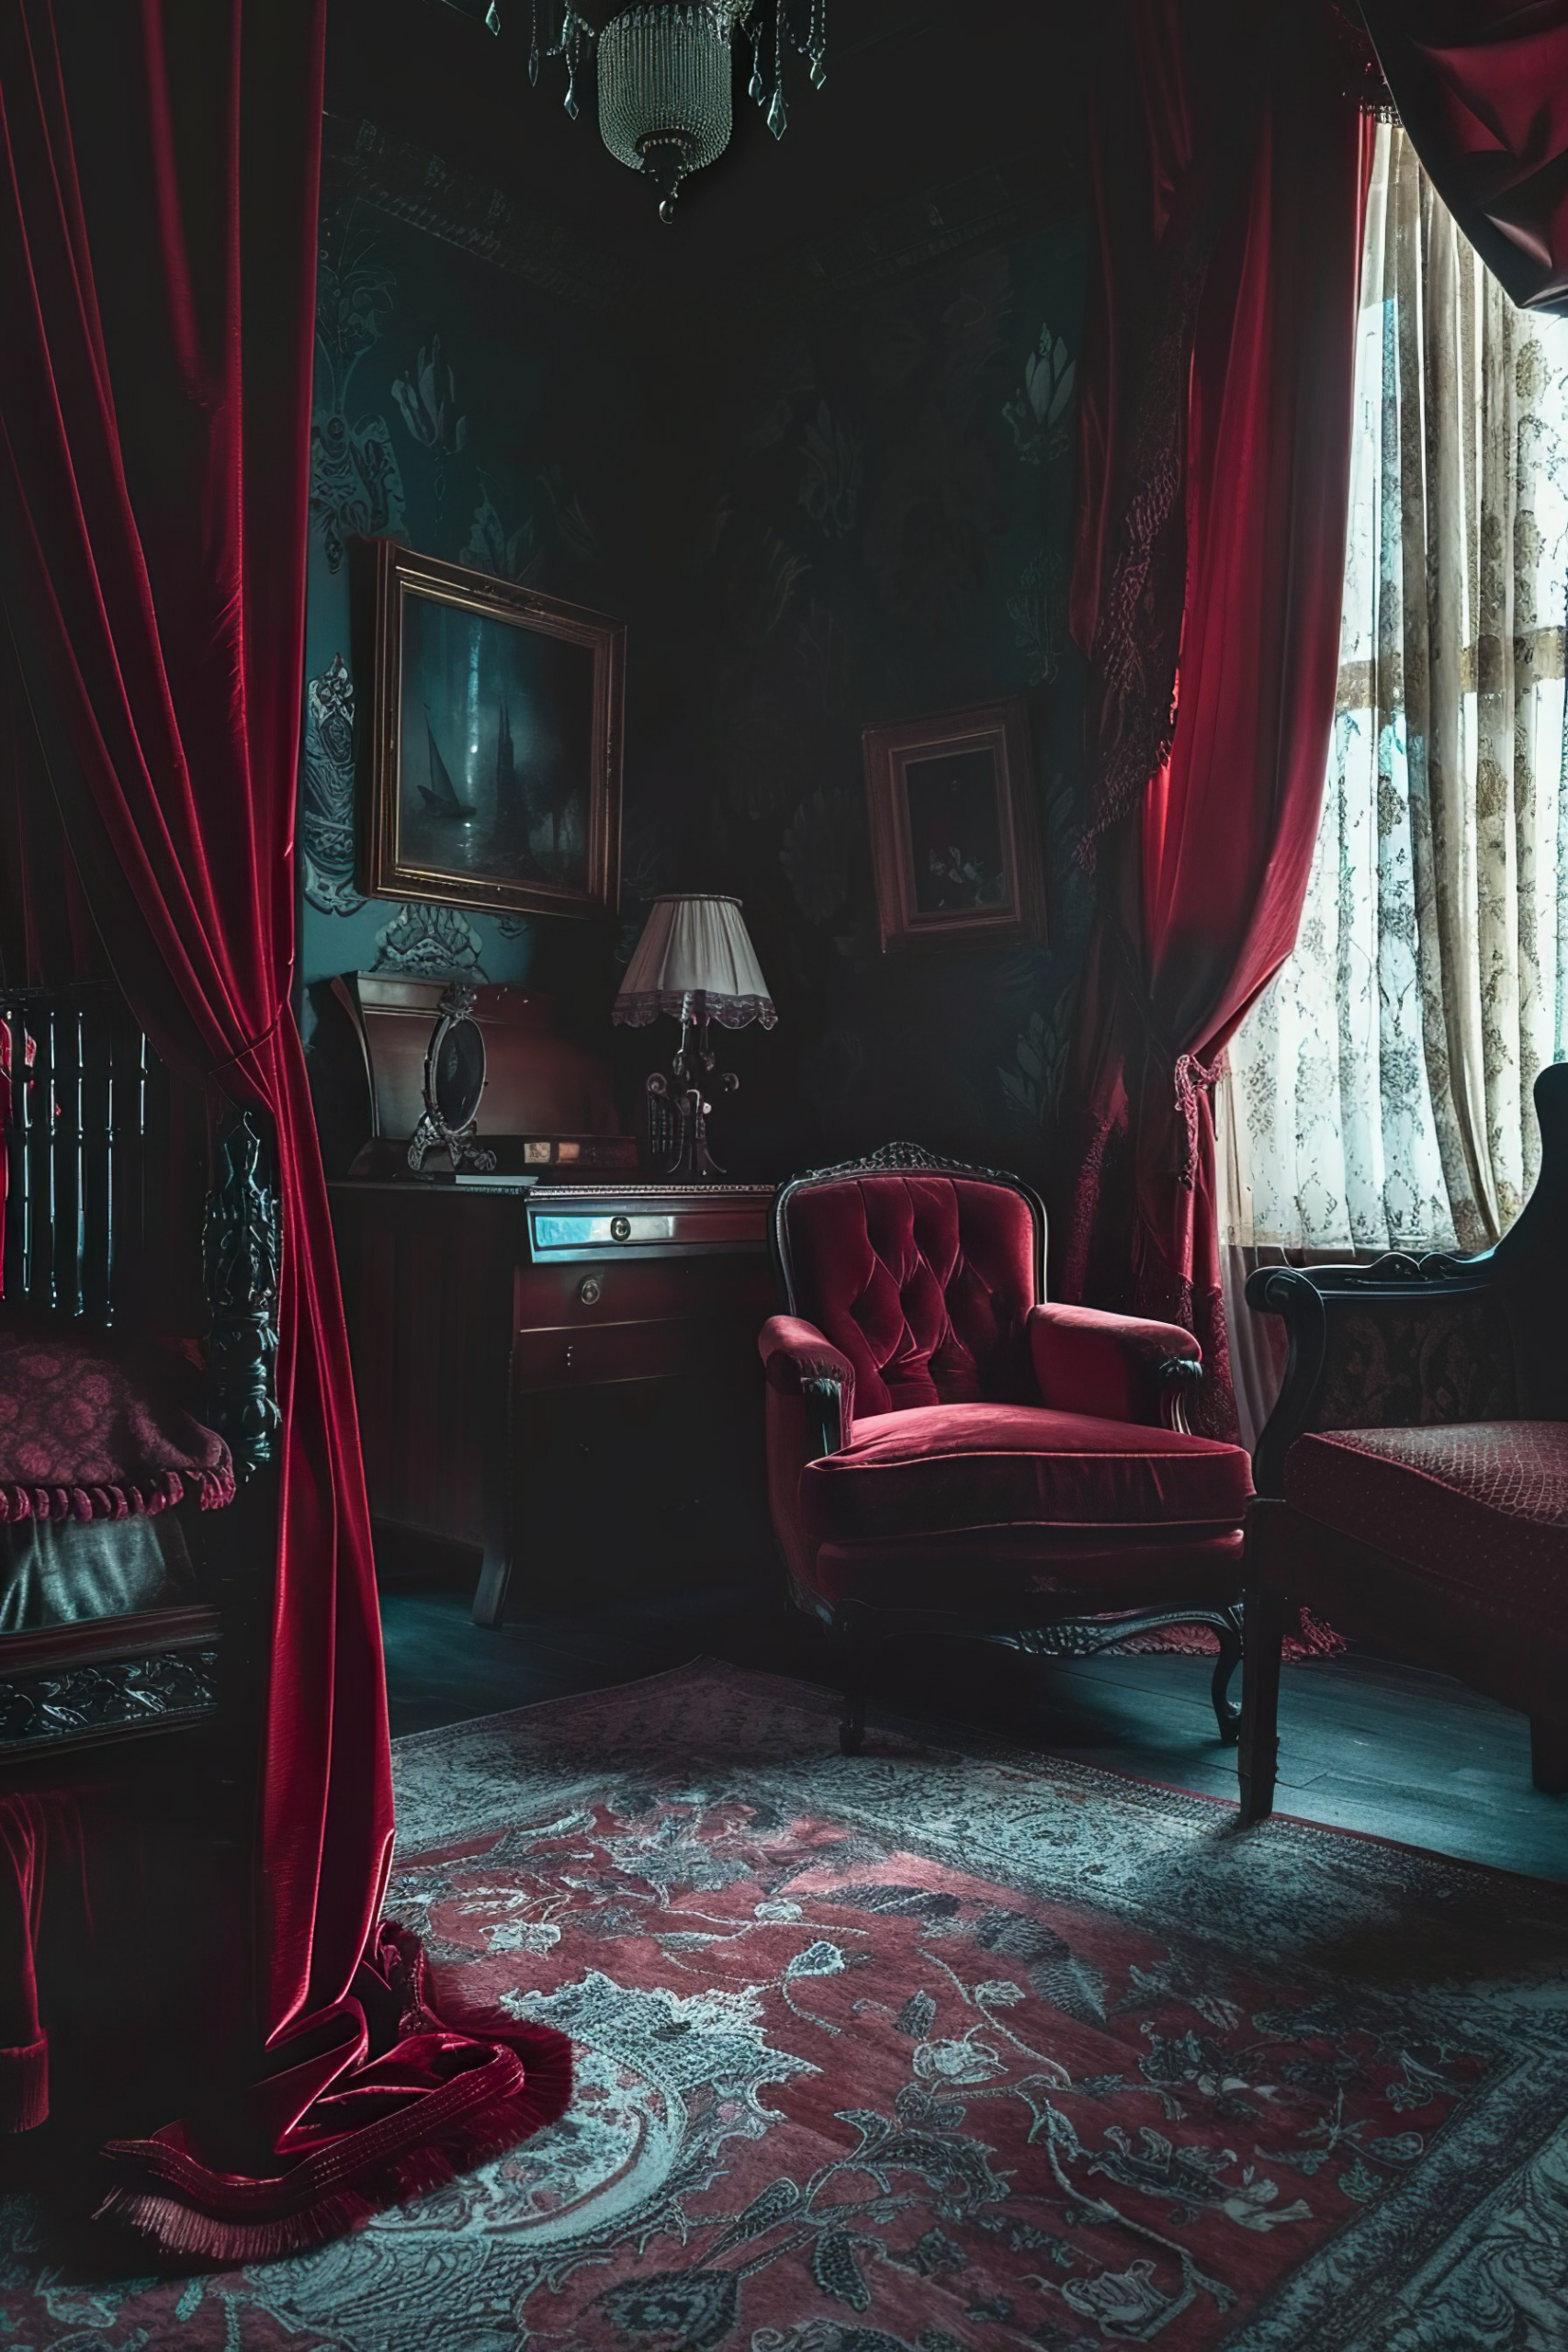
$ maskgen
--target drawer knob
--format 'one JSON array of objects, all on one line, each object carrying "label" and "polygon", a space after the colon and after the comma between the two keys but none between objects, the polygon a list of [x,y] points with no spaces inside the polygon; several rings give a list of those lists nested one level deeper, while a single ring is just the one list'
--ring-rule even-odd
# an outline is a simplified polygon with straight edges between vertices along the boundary
[{"label": "drawer knob", "polygon": [[598,1279],[592,1276],[586,1276],[580,1284],[578,1294],[581,1303],[588,1307],[597,1304],[601,1295],[601,1284]]},{"label": "drawer knob", "polygon": [[612,1218],[610,1227],[612,1238],[618,1242],[624,1242],[629,1239],[632,1229],[630,1218],[624,1215],[616,1215]]}]

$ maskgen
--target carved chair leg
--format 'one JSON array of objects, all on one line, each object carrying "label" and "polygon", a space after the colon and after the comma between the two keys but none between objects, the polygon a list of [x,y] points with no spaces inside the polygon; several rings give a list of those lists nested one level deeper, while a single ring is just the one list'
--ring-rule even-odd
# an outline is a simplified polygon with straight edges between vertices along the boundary
[{"label": "carved chair leg", "polygon": [[832,1632],[833,1649],[837,1664],[837,1676],[844,1697],[839,1738],[840,1752],[847,1757],[860,1754],[863,1746],[866,1707],[864,1681],[865,1668],[865,1640],[854,1619],[841,1613],[834,1618]]},{"label": "carved chair leg", "polygon": [[1555,1796],[1568,1793],[1568,1722],[1532,1715],[1530,1724],[1531,1773],[1533,1784],[1540,1792]]},{"label": "carved chair leg", "polygon": [[1277,1710],[1287,1605],[1280,1594],[1256,1586],[1247,1592],[1244,1602],[1244,1675],[1238,1767],[1241,1819],[1245,1825],[1261,1821],[1272,1813],[1278,1755]]},{"label": "carved chair leg", "polygon": [[1226,1611],[1227,1629],[1219,1633],[1219,1652],[1212,1680],[1211,1694],[1221,1740],[1228,1745],[1238,1741],[1242,1709],[1229,1695],[1230,1684],[1243,1654],[1242,1620],[1239,1607]]}]

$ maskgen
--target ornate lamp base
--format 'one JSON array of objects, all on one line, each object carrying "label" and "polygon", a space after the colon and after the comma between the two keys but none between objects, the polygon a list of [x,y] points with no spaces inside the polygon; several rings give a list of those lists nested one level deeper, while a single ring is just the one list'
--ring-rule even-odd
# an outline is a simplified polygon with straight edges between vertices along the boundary
[{"label": "ornate lamp base", "polygon": [[672,1063],[672,1080],[660,1071],[650,1073],[646,1082],[648,1094],[667,1103],[678,1125],[678,1141],[674,1154],[660,1172],[671,1181],[698,1182],[721,1179],[727,1171],[713,1158],[707,1143],[707,1121],[714,1106],[705,1095],[708,1086],[730,1095],[739,1091],[739,1080],[733,1072],[714,1073],[716,1057],[708,1042],[710,1023],[705,1020],[698,1023],[682,1023],[680,1045]]}]

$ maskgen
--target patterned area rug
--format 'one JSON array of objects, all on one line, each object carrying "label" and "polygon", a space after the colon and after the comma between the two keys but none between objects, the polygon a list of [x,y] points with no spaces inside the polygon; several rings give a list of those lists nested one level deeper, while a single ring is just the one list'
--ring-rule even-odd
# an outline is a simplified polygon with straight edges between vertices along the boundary
[{"label": "patterned area rug", "polygon": [[398,1909],[478,1996],[565,2029],[579,2045],[580,2096],[562,2125],[356,2237],[283,2263],[189,2279],[91,2282],[51,2264],[27,2199],[1,2209],[0,2344],[36,2352],[1095,2352],[1108,2343],[1156,2343],[1167,2352],[1560,2352],[1568,2343],[1568,1891],[1283,1820],[1241,1835],[1227,1807],[1035,1755],[953,1749],[886,1724],[861,1759],[839,1758],[829,1696],[705,1662],[648,1681],[400,1741]]}]

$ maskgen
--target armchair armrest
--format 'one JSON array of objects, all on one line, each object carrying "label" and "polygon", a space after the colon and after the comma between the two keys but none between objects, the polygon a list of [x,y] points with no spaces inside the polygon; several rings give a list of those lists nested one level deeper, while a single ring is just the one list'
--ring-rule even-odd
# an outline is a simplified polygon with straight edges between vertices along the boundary
[{"label": "armchair armrest", "polygon": [[1049,1408],[1145,1425],[1186,1430],[1185,1396],[1202,1378],[1201,1348],[1193,1335],[1179,1327],[1079,1306],[1044,1303],[1029,1312],[1027,1329],[1041,1402]]},{"label": "armchair armrest", "polygon": [[836,1453],[849,1443],[853,1430],[854,1372],[849,1359],[829,1342],[817,1328],[802,1318],[782,1316],[769,1319],[760,1336],[759,1346],[769,1387],[780,1395],[798,1397],[804,1409],[810,1459]]},{"label": "armchair armrest", "polygon": [[1245,1295],[1250,1310],[1280,1315],[1287,1328],[1288,1355],[1280,1394],[1256,1448],[1255,1478],[1259,1494],[1282,1495],[1285,1456],[1297,1436],[1312,1430],[1430,1426],[1517,1417],[1527,1408],[1507,1288],[1498,1278],[1495,1252],[1467,1259],[1435,1254],[1419,1260],[1393,1252],[1370,1266],[1260,1267],[1248,1277]]}]

